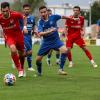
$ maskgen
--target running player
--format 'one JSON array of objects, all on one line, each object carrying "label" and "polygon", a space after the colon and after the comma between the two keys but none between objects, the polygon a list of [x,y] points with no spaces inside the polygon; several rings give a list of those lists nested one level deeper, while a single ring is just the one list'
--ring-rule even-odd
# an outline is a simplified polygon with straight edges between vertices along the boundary
[{"label": "running player", "polygon": [[41,17],[38,22],[38,31],[40,36],[43,36],[43,40],[41,46],[39,50],[36,58],[36,63],[38,72],[38,76],[39,74],[41,77],[42,69],[42,59],[44,55],[48,54],[48,53],[51,49],[58,50],[62,53],[61,56],[61,61],[60,65],[59,74],[64,75],[68,74],[65,72],[64,73],[64,69],[63,69],[66,57],[66,55],[68,51],[68,50],[64,45],[62,41],[60,40],[57,29],[57,21],[62,18],[65,19],[69,18],[68,17],[57,15],[53,15],[49,16],[47,11],[47,7],[46,6],[42,6],[39,8],[39,12]]},{"label": "running player", "polygon": [[34,35],[35,25],[35,17],[30,14],[31,10],[31,6],[28,4],[24,4],[23,7],[23,11],[24,15],[27,19],[27,27],[28,33],[24,33],[24,37],[25,51],[29,54],[27,55],[28,69],[30,71],[34,71],[36,70],[32,68],[32,35]]},{"label": "running player", "polygon": [[[79,6],[75,6],[73,9],[74,14],[71,16],[70,15],[70,19],[66,20],[67,34],[67,36],[66,47],[70,49],[72,48],[74,43],[76,43],[81,49],[82,47],[82,49],[85,53],[87,57],[88,57],[90,61],[93,66],[93,67],[97,67],[97,65],[94,61],[92,56],[90,52],[86,47],[85,43],[82,37],[84,34],[84,17],[80,15],[80,7]],[[71,52],[69,52],[68,55],[69,58],[72,63],[72,61]]]},{"label": "running player", "polygon": [[[1,9],[0,20],[0,24],[2,27],[4,34],[3,33],[5,40],[5,42],[9,48],[11,53],[11,56],[17,69],[19,74],[18,73],[18,77],[23,77],[24,73],[24,41],[23,34],[20,28],[19,20],[24,20],[24,25],[27,25],[26,24],[26,18],[23,19],[23,17],[20,13],[13,11],[10,10],[10,6],[8,2],[2,2],[1,5]],[[27,32],[27,30],[26,26],[25,26],[24,27],[24,31]]]}]

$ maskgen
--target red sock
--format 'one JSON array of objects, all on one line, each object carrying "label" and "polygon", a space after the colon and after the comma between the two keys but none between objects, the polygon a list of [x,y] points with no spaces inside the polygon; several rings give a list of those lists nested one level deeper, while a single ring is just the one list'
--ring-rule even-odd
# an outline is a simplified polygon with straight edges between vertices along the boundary
[{"label": "red sock", "polygon": [[24,69],[24,65],[25,57],[23,56],[21,57],[19,57],[22,68],[23,69]]},{"label": "red sock", "polygon": [[89,59],[90,60],[92,60],[93,59],[91,54],[86,48],[85,53]]},{"label": "red sock", "polygon": [[11,56],[17,69],[19,70],[17,71],[22,71],[23,70],[21,66],[21,64],[19,60],[19,57],[17,53],[13,54],[11,54]]},{"label": "red sock", "polygon": [[72,55],[70,50],[68,53],[68,60],[71,61],[72,61]]}]

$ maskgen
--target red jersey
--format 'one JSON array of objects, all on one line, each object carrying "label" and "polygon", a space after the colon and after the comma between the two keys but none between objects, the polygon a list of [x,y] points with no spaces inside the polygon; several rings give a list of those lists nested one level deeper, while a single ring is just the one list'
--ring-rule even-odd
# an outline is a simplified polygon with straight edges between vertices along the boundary
[{"label": "red jersey", "polygon": [[[77,36],[80,35],[81,35],[81,31],[84,25],[84,17],[83,16],[79,16],[77,20],[74,20],[72,15],[71,17],[70,15],[70,18],[66,20],[65,27],[66,25],[68,29],[67,30],[68,33],[67,36],[73,35],[72,34]],[[77,26],[81,28],[73,28]]]},{"label": "red jersey", "polygon": [[14,36],[14,37],[19,34],[22,34],[20,27],[19,20],[23,20],[23,18],[22,14],[19,13],[14,11],[10,11],[10,17],[8,18],[4,18],[2,14],[0,14],[0,25],[2,26],[4,34],[6,34],[4,35],[9,37],[10,36]]}]

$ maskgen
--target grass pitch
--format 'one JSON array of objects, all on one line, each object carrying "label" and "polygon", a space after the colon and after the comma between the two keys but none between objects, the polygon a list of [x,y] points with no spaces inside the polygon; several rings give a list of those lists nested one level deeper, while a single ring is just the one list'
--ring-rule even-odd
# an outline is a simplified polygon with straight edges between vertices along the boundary
[{"label": "grass pitch", "polygon": [[[46,59],[44,56],[43,63],[43,73],[42,77],[39,77],[33,76],[37,73],[27,71],[27,61],[25,64],[25,68],[27,73],[27,77],[25,78],[18,78],[17,76],[17,72],[16,70],[12,68],[9,51],[8,49],[5,49],[3,45],[1,46],[0,44],[0,100],[100,100],[100,47],[92,46],[88,47],[92,54],[95,60],[98,65],[98,68],[93,68],[82,50],[77,47],[74,47],[72,51],[73,56],[74,66],[73,68],[68,68],[68,61],[66,62],[65,69],[68,73],[68,75],[66,76],[61,76],[57,74],[58,70],[58,66],[55,63],[55,53],[51,56],[53,56],[51,59],[52,66],[50,67],[48,67],[46,63]],[[17,78],[16,85],[14,86],[5,86],[3,82],[3,78],[6,73],[13,73]],[[38,45],[35,45],[33,48],[33,66],[36,70],[35,60],[37,51],[38,51]]]}]

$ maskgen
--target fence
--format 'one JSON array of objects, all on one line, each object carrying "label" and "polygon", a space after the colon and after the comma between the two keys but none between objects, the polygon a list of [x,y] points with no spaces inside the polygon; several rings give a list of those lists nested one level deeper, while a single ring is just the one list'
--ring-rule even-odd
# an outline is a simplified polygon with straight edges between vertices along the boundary
[{"label": "fence", "polygon": [[[86,45],[93,45],[100,46],[100,39],[86,39],[85,41]],[[39,43],[41,42],[41,39],[37,38],[32,38],[32,44]],[[4,42],[4,38],[0,38],[0,45],[2,45],[6,42]]]},{"label": "fence", "polygon": [[4,40],[4,38],[0,38],[0,43],[1,45],[5,43]]}]

